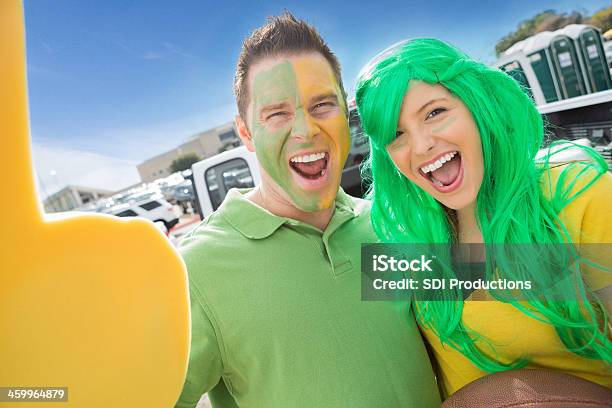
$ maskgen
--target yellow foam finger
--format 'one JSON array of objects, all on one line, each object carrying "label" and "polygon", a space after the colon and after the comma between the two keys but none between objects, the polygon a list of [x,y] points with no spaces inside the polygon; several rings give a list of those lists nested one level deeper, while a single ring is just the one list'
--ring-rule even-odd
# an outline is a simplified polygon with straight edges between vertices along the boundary
[{"label": "yellow foam finger", "polygon": [[[189,351],[189,308],[186,272],[183,262],[167,240],[150,222],[141,220],[122,220],[102,215],[79,216],[55,221],[45,220],[37,200],[30,153],[25,72],[25,58],[22,3],[15,0],[0,1],[0,127],[2,194],[0,202],[3,218],[0,246],[0,387],[67,387],[69,401],[44,404],[50,407],[172,407],[182,389]],[[41,407],[41,401],[31,402],[0,402],[0,406]]]}]

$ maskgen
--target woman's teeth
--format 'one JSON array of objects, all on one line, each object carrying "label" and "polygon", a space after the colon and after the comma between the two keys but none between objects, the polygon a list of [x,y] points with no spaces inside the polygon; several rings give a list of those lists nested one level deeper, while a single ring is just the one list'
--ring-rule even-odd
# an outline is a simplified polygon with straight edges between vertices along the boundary
[{"label": "woman's teeth", "polygon": [[324,152],[319,152],[321,153],[305,154],[307,155],[296,156],[290,159],[291,162],[296,163],[306,163],[322,159],[326,156]]},{"label": "woman's teeth", "polygon": [[[427,173],[431,172],[443,166],[443,164],[451,160],[457,153],[455,150],[454,152],[452,152],[448,153],[437,160],[433,163],[427,166],[421,167],[421,171],[426,174]],[[443,184],[438,181],[438,182],[434,184],[442,186],[441,185]]]}]

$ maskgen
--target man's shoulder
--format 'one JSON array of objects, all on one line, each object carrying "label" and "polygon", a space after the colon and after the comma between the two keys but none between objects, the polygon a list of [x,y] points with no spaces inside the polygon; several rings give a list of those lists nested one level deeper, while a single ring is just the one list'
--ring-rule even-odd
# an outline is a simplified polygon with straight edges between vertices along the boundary
[{"label": "man's shoulder", "polygon": [[350,198],[353,202],[353,206],[355,214],[359,217],[368,217],[370,216],[371,206],[371,201],[365,199],[349,196]]},{"label": "man's shoulder", "polygon": [[186,262],[195,257],[199,258],[204,257],[208,258],[208,262],[212,261],[209,257],[219,251],[222,251],[230,247],[235,248],[239,242],[246,239],[243,235],[236,231],[234,227],[224,219],[223,215],[218,212],[214,212],[206,218],[187,235],[180,242],[178,248],[179,252]]},{"label": "man's shoulder", "polygon": [[340,188],[336,197],[337,205],[352,208],[354,214],[359,217],[364,216],[369,216],[371,207],[371,202],[365,199],[356,197],[348,194],[341,188]]},{"label": "man's shoulder", "polygon": [[371,223],[371,201],[366,199],[345,195],[344,202],[350,201],[354,217],[345,226],[347,232],[354,238],[362,241],[363,242],[376,242],[377,238]]},{"label": "man's shoulder", "polygon": [[353,222],[361,224],[364,223],[369,224],[370,220],[371,206],[371,201],[349,195],[345,193],[343,195],[342,201],[345,205],[349,205],[352,210],[354,217]]}]

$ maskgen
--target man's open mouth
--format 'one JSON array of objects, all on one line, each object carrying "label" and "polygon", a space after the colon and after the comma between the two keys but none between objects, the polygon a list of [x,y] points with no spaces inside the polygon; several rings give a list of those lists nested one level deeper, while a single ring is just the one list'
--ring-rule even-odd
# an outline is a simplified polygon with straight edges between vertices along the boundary
[{"label": "man's open mouth", "polygon": [[460,153],[457,151],[452,151],[440,156],[433,162],[419,169],[419,173],[431,183],[437,190],[447,192],[454,189],[456,183],[458,186],[462,168],[462,162]]},{"label": "man's open mouth", "polygon": [[327,171],[329,159],[329,153],[325,152],[314,152],[316,153],[305,154],[292,157],[289,162],[290,167],[300,176],[308,180],[316,180],[323,177]]}]

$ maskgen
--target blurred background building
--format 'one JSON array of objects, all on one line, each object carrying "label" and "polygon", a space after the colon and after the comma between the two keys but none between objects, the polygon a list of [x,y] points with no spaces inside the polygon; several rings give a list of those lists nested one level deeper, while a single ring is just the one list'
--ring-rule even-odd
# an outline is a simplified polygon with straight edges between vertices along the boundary
[{"label": "blurred background building", "polygon": [[88,204],[92,204],[103,198],[110,197],[113,193],[113,192],[105,190],[87,187],[68,185],[59,191],[51,195],[44,200],[44,208],[46,213],[69,211],[79,208],[85,207]]},{"label": "blurred background building", "polygon": [[236,147],[241,144],[236,131],[233,121],[225,124],[194,135],[187,141],[174,149],[151,158],[138,165],[137,168],[142,181],[145,182],[151,182],[155,180],[172,174],[171,166],[174,161],[185,155],[194,154],[198,156],[200,160],[210,157],[229,149]]}]

